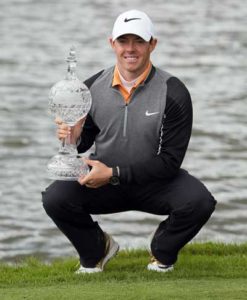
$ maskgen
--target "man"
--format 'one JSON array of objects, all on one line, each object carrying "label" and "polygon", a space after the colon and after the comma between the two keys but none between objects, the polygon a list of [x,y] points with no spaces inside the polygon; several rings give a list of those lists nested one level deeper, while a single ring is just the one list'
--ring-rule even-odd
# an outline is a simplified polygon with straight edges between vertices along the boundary
[{"label": "man", "polygon": [[86,151],[95,143],[94,151],[86,161],[91,168],[90,173],[76,182],[55,181],[43,194],[43,204],[47,213],[75,247],[80,257],[80,267],[76,273],[91,273],[103,271],[104,266],[118,251],[119,245],[110,235],[102,231],[98,223],[93,221],[90,214],[103,214],[135,210],[160,215],[169,215],[167,219],[160,223],[151,241],[151,250],[152,258],[147,268],[154,271],[165,272],[172,270],[180,249],[194,237],[209,218],[214,210],[216,202],[203,184],[180,167],[186,152],[191,134],[192,122],[192,107],[189,92],[179,79],[153,66],[150,60],[151,52],[155,49],[157,41],[154,35],[153,24],[147,15],[141,11],[131,10],[120,15],[115,22],[110,40],[111,46],[116,56],[116,65],[98,73],[85,82],[92,94],[92,106],[86,120],[82,120],[71,130],[62,121],[57,119],[59,139],[64,139],[69,133],[78,146],[78,151],[82,153]]}]

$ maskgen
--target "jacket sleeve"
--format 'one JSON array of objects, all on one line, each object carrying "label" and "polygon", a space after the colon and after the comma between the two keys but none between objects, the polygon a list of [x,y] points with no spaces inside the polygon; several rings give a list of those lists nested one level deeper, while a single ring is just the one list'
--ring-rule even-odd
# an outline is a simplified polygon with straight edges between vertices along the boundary
[{"label": "jacket sleeve", "polygon": [[140,162],[127,167],[122,167],[120,170],[120,181],[123,183],[127,183],[134,182],[140,184],[144,184],[150,181],[163,180],[168,180],[175,176],[179,170],[184,158],[187,149],[191,134],[192,126],[192,106],[190,94],[184,84],[178,79],[172,76],[167,82],[167,91],[166,106],[163,119],[160,130],[160,142],[157,150],[157,154],[155,155],[147,161]]},{"label": "jacket sleeve", "polygon": [[[100,131],[93,121],[91,116],[88,114],[81,134],[79,143],[77,147],[78,153],[83,153],[87,151],[93,144],[96,136],[99,132]],[[98,77],[102,74],[104,70],[101,70],[101,71],[97,73],[83,82],[90,90],[91,87]]]},{"label": "jacket sleeve", "polygon": [[94,123],[90,115],[88,113],[80,138],[80,142],[78,146],[77,147],[78,153],[83,153],[87,151],[93,144],[96,136],[99,132],[100,131],[99,129]]}]

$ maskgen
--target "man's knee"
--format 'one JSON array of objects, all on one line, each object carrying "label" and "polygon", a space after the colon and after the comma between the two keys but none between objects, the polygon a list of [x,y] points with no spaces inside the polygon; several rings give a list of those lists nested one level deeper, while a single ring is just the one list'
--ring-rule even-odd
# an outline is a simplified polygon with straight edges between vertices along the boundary
[{"label": "man's knee", "polygon": [[213,196],[206,190],[190,194],[190,197],[187,197],[186,201],[181,205],[173,210],[172,214],[174,219],[181,220],[183,223],[185,219],[189,222],[195,223],[199,223],[203,222],[204,223],[208,220],[215,209],[216,202]]},{"label": "man's knee", "polygon": [[42,196],[42,200],[43,206],[47,214],[50,216],[54,215],[56,212],[56,204],[55,204],[56,202],[54,198],[53,198],[51,194],[48,190],[41,192]]},{"label": "man's knee", "polygon": [[178,206],[172,205],[176,209],[172,212],[175,212],[175,216],[185,218],[187,217],[194,222],[209,218],[215,209],[216,202],[214,198],[203,183],[199,180],[185,171],[181,172],[181,173],[177,181],[178,188],[180,187],[178,200],[176,202]]},{"label": "man's knee", "polygon": [[58,214],[59,214],[60,207],[62,206],[62,201],[63,203],[66,199],[65,198],[65,193],[62,193],[62,189],[60,189],[58,185],[57,186],[55,181],[54,183],[49,186],[46,190],[41,193],[42,195],[42,200],[43,206],[46,212],[50,217],[54,217]]},{"label": "man's knee", "polygon": [[70,217],[71,213],[76,213],[82,209],[82,205],[83,201],[86,201],[87,197],[83,193],[82,188],[79,183],[72,181],[56,181],[50,185],[42,194],[42,198],[43,206],[47,214],[52,218],[61,217],[61,216],[66,217]]},{"label": "man's knee", "polygon": [[194,200],[194,205],[193,209],[195,218],[199,220],[208,220],[213,212],[214,212],[216,203],[217,203],[213,196],[212,197],[211,193],[206,190],[198,196],[198,197],[195,202]]}]

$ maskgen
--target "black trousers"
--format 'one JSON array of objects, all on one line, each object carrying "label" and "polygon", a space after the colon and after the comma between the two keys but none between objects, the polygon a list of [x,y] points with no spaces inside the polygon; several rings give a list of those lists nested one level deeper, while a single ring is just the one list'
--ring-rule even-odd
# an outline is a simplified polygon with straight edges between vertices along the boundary
[{"label": "black trousers", "polygon": [[207,221],[214,210],[216,202],[214,198],[202,183],[186,171],[181,169],[176,177],[170,181],[154,182],[144,185],[125,185],[113,186],[109,184],[97,189],[93,189],[82,186],[77,182],[54,181],[42,194],[44,209],[58,227],[67,237],[76,249],[80,257],[81,263],[86,267],[93,267],[104,256],[105,244],[103,232],[98,223],[93,221],[90,214],[104,214],[135,210],[158,215],[168,215],[169,217],[164,221],[160,223],[151,242],[151,249],[154,256],[161,262],[165,264],[172,264],[176,262],[179,250],[196,235],[201,228]]}]

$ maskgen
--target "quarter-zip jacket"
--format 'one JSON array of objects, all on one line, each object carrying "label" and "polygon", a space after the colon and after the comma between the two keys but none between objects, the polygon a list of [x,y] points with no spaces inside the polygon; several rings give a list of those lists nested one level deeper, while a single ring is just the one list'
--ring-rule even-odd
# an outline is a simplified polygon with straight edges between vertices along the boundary
[{"label": "quarter-zip jacket", "polygon": [[95,143],[94,152],[89,155],[91,159],[98,160],[110,167],[119,166],[120,170],[120,181],[123,183],[133,183],[144,184],[149,181],[169,179],[176,175],[182,163],[187,148],[191,133],[192,123],[192,108],[190,96],[188,91],[182,82],[168,73],[154,67],[153,66],[148,77],[133,93],[128,104],[125,103],[121,94],[117,88],[112,86],[112,82],[114,67],[101,71],[84,82],[90,89],[92,96],[92,106],[85,123],[81,136],[81,142],[78,147],[78,151],[82,153],[86,151]]}]

